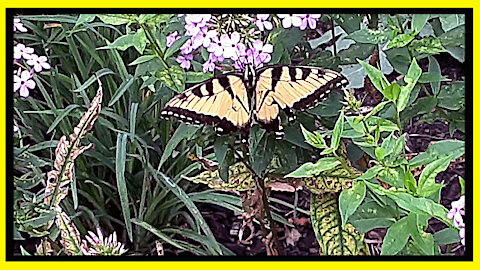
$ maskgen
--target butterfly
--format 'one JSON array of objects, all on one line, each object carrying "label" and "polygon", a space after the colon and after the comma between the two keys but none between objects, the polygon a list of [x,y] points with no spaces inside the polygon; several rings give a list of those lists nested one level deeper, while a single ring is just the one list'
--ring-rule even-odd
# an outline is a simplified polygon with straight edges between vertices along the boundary
[{"label": "butterfly", "polygon": [[213,126],[218,134],[223,135],[240,132],[244,141],[248,137],[250,126],[255,120],[263,128],[270,132],[274,132],[277,138],[282,138],[284,134],[280,119],[280,111],[284,111],[291,123],[295,118],[293,111],[303,111],[311,108],[328,98],[330,91],[345,87],[348,83],[347,79],[337,71],[311,66],[285,66],[269,66],[261,68],[255,71],[247,69],[244,74],[234,72],[223,74],[200,83],[173,97],[164,107],[161,113],[162,118],[174,117],[184,122],[199,125],[203,124]]}]

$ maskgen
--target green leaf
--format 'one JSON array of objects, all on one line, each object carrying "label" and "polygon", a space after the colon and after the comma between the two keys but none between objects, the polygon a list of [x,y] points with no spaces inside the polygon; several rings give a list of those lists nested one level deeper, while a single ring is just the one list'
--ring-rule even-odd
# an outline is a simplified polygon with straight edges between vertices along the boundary
[{"label": "green leaf", "polygon": [[411,236],[413,240],[415,245],[426,255],[434,255],[434,238],[432,234],[424,232],[424,231],[417,227],[416,230],[412,230]]},{"label": "green leaf", "polygon": [[250,158],[251,164],[253,169],[257,175],[262,175],[264,171],[271,163],[274,154],[275,146],[275,138],[271,134],[267,134],[266,131],[255,126],[255,129],[252,128],[251,135],[249,140],[250,154]]},{"label": "green leaf", "polygon": [[400,48],[394,48],[384,51],[386,55],[388,60],[394,69],[401,74],[406,74],[408,70],[409,65],[411,64],[411,60],[410,53],[407,47],[404,47]]},{"label": "green leaf", "polygon": [[415,33],[403,33],[405,34],[400,34],[396,36],[388,43],[387,48],[400,48],[405,46],[413,40],[415,36]]},{"label": "green leaf", "polygon": [[404,179],[404,170],[402,166],[399,166],[395,167],[385,167],[378,173],[378,177],[383,181],[394,187],[403,187]]},{"label": "green leaf", "polygon": [[[418,82],[423,83],[432,83],[446,81],[450,81],[450,79],[443,77],[440,73],[436,72],[432,73],[433,72],[426,72],[421,75],[418,81]],[[436,94],[435,91],[434,93]]]},{"label": "green leaf", "polygon": [[410,235],[410,231],[412,228],[411,224],[416,222],[416,220],[411,221],[416,217],[412,214],[399,220],[388,229],[384,239],[383,240],[381,255],[394,255],[401,251],[407,243]]},{"label": "green leaf", "polygon": [[465,24],[465,15],[463,14],[443,14],[439,16],[439,18],[442,28],[445,32],[447,32],[457,27]]},{"label": "green leaf", "polygon": [[386,98],[391,101],[395,101],[399,98],[399,94],[401,90],[400,86],[396,83],[393,83],[389,85],[384,89],[383,94],[385,97]]},{"label": "green leaf", "polygon": [[117,25],[125,24],[127,23],[134,22],[134,19],[129,16],[130,15],[122,14],[104,14],[100,15],[97,15],[99,19],[108,24]]},{"label": "green leaf", "polygon": [[139,28],[135,34],[135,40],[133,44],[133,45],[140,54],[143,54],[147,44],[147,39],[145,31],[144,32],[143,28]]},{"label": "green leaf", "polygon": [[384,149],[385,153],[384,152],[385,156],[386,156],[390,155],[395,149],[397,145],[398,139],[401,139],[399,138],[395,138],[394,132],[391,132],[389,136],[383,140],[382,145],[381,143],[381,148]]},{"label": "green leaf", "polygon": [[409,170],[407,170],[404,175],[404,185],[410,192],[415,193],[416,193],[417,187],[416,179],[414,177],[411,171]]},{"label": "green leaf", "polygon": [[181,38],[173,43],[171,47],[167,48],[167,49],[165,52],[164,60],[165,59],[167,59],[178,51],[180,50],[180,49],[183,45],[186,42],[191,38],[187,36],[182,36]]},{"label": "green leaf", "polygon": [[135,77],[128,75],[127,79],[123,82],[122,83],[115,92],[110,101],[108,104],[109,107],[115,104],[125,93],[128,90],[135,80]]},{"label": "green leaf", "polygon": [[433,162],[446,156],[450,156],[452,160],[456,159],[465,154],[465,141],[449,140],[444,140],[431,144],[425,152],[417,156],[409,161],[409,166],[413,168],[428,164]]},{"label": "green leaf", "polygon": [[115,41],[107,45],[108,46],[97,48],[100,49],[117,49],[123,51],[134,45],[137,41],[136,40],[136,34],[127,34],[117,38]]},{"label": "green leaf", "polygon": [[461,195],[465,195],[465,181],[460,175],[458,178],[461,188]]},{"label": "green leaf", "polygon": [[215,155],[218,163],[221,164],[223,163],[226,156],[227,152],[229,148],[229,138],[226,136],[220,136],[215,140],[214,147]]},{"label": "green leaf", "polygon": [[384,101],[376,105],[373,110],[368,113],[365,117],[365,119],[367,119],[376,114],[384,108],[386,104],[387,104],[391,101]]},{"label": "green leaf", "polygon": [[421,39],[412,41],[410,45],[409,44],[409,49],[410,49],[418,53],[436,54],[447,51],[443,46],[440,41],[437,37],[428,37]]},{"label": "green leaf", "polygon": [[[429,60],[429,64],[428,73],[441,75],[441,69],[439,64],[437,60],[433,56],[429,56],[428,58]],[[439,94],[441,84],[440,81],[437,81],[430,83],[431,87],[432,87],[433,93],[435,96]],[[419,82],[422,82],[422,78],[426,73],[420,77]]]},{"label": "green leaf", "polygon": [[182,250],[184,250],[184,247],[180,245],[174,240],[151,225],[144,221],[141,221],[136,219],[132,219],[132,222],[148,231],[152,233],[167,243],[171,244],[173,246]]},{"label": "green leaf", "polygon": [[162,182],[168,190],[172,191],[185,205],[191,213],[195,218],[197,224],[204,232],[208,239],[205,243],[211,252],[215,255],[222,255],[223,253],[219,245],[210,229],[201,214],[197,207],[192,200],[185,191],[169,178],[162,173],[157,171],[148,163],[148,168],[152,176],[154,177],[156,181]]},{"label": "green leaf", "polygon": [[380,161],[384,159],[386,155],[385,151],[386,150],[381,147],[377,147],[376,149],[375,147],[375,155],[377,159],[378,160]]},{"label": "green leaf", "polygon": [[347,189],[342,191],[339,197],[339,210],[341,215],[342,221],[342,228],[344,228],[350,216],[354,213],[365,198],[366,191],[366,187],[364,181],[356,181],[351,189]]},{"label": "green leaf", "polygon": [[358,61],[362,66],[365,70],[371,81],[378,90],[382,92],[384,95],[383,91],[389,84],[389,83],[382,72],[369,64],[365,62],[358,60]]},{"label": "green leaf", "polygon": [[116,148],[115,167],[116,176],[117,182],[117,187],[119,195],[127,233],[131,242],[133,242],[132,225],[131,226],[130,212],[128,198],[128,193],[125,178],[125,172],[127,149],[127,138],[128,134],[123,133],[123,134],[118,133]]},{"label": "green leaf", "polygon": [[60,113],[52,123],[49,128],[48,127],[47,133],[51,133],[62,120],[73,110],[80,107],[80,106],[75,104],[71,104],[64,109],[61,114]]},{"label": "green leaf", "polygon": [[450,228],[446,228],[440,231],[439,231],[434,234],[433,235],[435,242],[439,245],[445,245],[460,242],[461,238],[460,240],[459,234],[457,229]]},{"label": "green leaf", "polygon": [[429,14],[414,14],[412,17],[412,23],[411,21],[412,27],[412,31],[416,34],[420,33],[420,32],[423,28],[427,22],[430,16]]},{"label": "green leaf", "polygon": [[364,174],[357,178],[357,180],[367,180],[375,178],[377,175],[383,168],[382,166],[377,165],[367,170]]},{"label": "green leaf", "polygon": [[442,45],[446,48],[450,48],[454,47],[465,48],[465,26],[463,25],[446,32],[438,37]]},{"label": "green leaf", "polygon": [[447,109],[452,110],[457,110],[465,106],[465,81],[460,81],[458,82],[454,82],[448,85],[442,85],[439,93],[437,98],[438,102],[437,101],[437,106]]},{"label": "green leaf", "polygon": [[95,19],[96,15],[94,14],[80,14],[75,25],[78,25],[84,23],[91,22]]},{"label": "green leaf", "polygon": [[368,202],[365,198],[365,202],[360,205],[357,209],[354,214],[352,214],[348,220],[356,229],[363,233],[364,233],[376,228],[386,228],[390,226],[395,223],[397,215],[398,214],[395,208],[391,205],[385,205],[381,206],[376,202],[372,200]]},{"label": "green leaf", "polygon": [[389,33],[384,31],[368,29],[361,29],[352,33],[345,37],[346,39],[350,39],[354,40],[359,43],[374,44],[382,44],[386,42],[387,42]]},{"label": "green leaf", "polygon": [[22,256],[32,256],[32,254],[31,254],[26,250],[24,249],[22,245],[20,245],[20,249]]},{"label": "green leaf", "polygon": [[333,157],[326,157],[319,160],[314,164],[310,162],[304,164],[294,171],[285,176],[286,177],[291,177],[298,178],[318,176],[321,172],[331,170],[341,164],[342,163],[335,158]]},{"label": "green leaf", "polygon": [[185,88],[185,71],[180,67],[176,65],[171,67],[168,70],[166,69],[161,70],[157,72],[160,81],[173,90],[180,93],[181,91],[182,93]]},{"label": "green leaf", "polygon": [[398,100],[397,105],[397,109],[400,113],[406,107],[410,94],[421,75],[422,71],[420,67],[418,66],[417,62],[414,58],[407,73],[404,79],[407,84],[405,85],[407,86],[402,86],[401,89]]},{"label": "green leaf", "polygon": [[438,191],[443,185],[435,183],[435,178],[437,174],[447,169],[453,156],[447,156],[440,159],[434,161],[426,166],[419,178],[417,190],[417,194],[422,197],[426,197]]},{"label": "green leaf", "polygon": [[315,132],[313,133],[304,128],[303,125],[300,125],[302,132],[306,142],[311,145],[320,149],[325,148],[326,144],[321,134],[317,132]]},{"label": "green leaf", "polygon": [[162,154],[159,165],[158,164],[159,169],[170,156],[180,142],[185,139],[190,139],[197,131],[200,127],[191,125],[188,125],[182,122],[168,142],[163,153]]},{"label": "green leaf", "polygon": [[127,65],[132,66],[147,62],[156,58],[158,57],[155,55],[142,55],[129,64]]},{"label": "green leaf", "polygon": [[333,134],[332,135],[330,148],[333,150],[336,150],[339,146],[341,137],[343,132],[344,120],[344,113],[345,112],[341,111],[340,115],[337,120],[333,130]]},{"label": "green leaf", "polygon": [[430,199],[426,198],[417,198],[412,195],[407,193],[403,190],[384,189],[384,188],[376,184],[365,182],[366,184],[371,190],[380,195],[386,195],[395,201],[400,207],[415,213],[424,215],[428,215],[434,217],[443,222],[449,226],[453,226],[451,220],[446,217],[448,211],[442,204],[437,203]]},{"label": "green leaf", "polygon": [[208,79],[213,77],[213,75],[212,73],[194,72],[186,72],[186,83],[199,83],[204,81]]}]

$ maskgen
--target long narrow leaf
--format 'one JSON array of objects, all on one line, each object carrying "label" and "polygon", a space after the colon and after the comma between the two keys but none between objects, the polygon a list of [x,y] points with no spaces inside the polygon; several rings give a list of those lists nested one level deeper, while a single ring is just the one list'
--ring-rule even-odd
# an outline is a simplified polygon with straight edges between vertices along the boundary
[{"label": "long narrow leaf", "polygon": [[127,232],[130,240],[133,242],[132,227],[130,216],[130,212],[128,200],[128,195],[126,183],[124,174],[125,170],[126,158],[127,138],[127,134],[119,134],[117,138],[116,156],[115,163],[117,183],[117,186],[121,204]]}]

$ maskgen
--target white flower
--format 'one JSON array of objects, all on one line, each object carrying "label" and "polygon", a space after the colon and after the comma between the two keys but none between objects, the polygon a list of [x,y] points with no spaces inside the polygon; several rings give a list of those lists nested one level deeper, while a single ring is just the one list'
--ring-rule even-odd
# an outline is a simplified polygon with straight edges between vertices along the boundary
[{"label": "white flower", "polygon": [[34,52],[33,48],[29,47],[27,47],[23,44],[19,43],[14,48],[14,58],[17,59],[21,59],[22,57],[27,60],[31,58],[31,54]]},{"label": "white flower", "polygon": [[32,54],[30,59],[28,61],[27,59],[27,64],[33,67],[36,72],[41,72],[43,68],[44,69],[49,69],[51,68],[50,64],[46,61],[49,60],[44,56],[40,56],[40,57],[35,54]]},{"label": "white flower", "polygon": [[32,77],[29,71],[25,70],[21,72],[20,76],[16,75],[14,75],[14,92],[20,90],[20,96],[24,97],[28,97],[29,95],[29,89],[31,89],[35,88],[36,84],[35,83],[31,78]]},{"label": "white flower", "polygon": [[17,30],[21,32],[26,32],[28,31],[21,22],[19,18],[14,18],[14,32],[18,31]]},{"label": "white flower", "polygon": [[300,27],[302,24],[302,15],[300,14],[277,14],[278,17],[282,19],[282,26],[285,28],[289,28],[293,25],[295,27]]}]

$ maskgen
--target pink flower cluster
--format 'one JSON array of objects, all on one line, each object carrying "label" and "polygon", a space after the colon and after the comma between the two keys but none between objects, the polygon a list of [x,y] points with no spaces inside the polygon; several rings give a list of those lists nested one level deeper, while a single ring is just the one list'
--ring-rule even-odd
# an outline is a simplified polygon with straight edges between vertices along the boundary
[{"label": "pink flower cluster", "polygon": [[[260,40],[256,40],[242,41],[242,34],[234,30],[231,34],[219,34],[216,29],[211,29],[209,23],[213,15],[205,14],[185,14],[185,35],[191,37],[181,48],[181,53],[176,59],[182,68],[187,70],[190,68],[194,50],[201,47],[205,48],[209,54],[208,60],[203,65],[203,72],[212,72],[215,68],[217,63],[223,62],[226,58],[233,60],[237,68],[242,68],[248,63],[254,64],[257,67],[269,62],[271,58],[270,54],[274,51],[272,44],[265,44]],[[273,23],[266,21],[270,15],[258,15],[255,20],[257,27],[270,30],[273,28]],[[174,32],[167,36],[167,46],[171,46],[176,41],[178,33]]]},{"label": "pink flower cluster", "polygon": [[[273,44],[264,43],[260,37],[262,32],[269,31],[274,28],[274,23],[273,16],[269,14],[258,14],[253,18],[246,15],[242,17],[244,21],[242,25],[246,26],[253,22],[256,28],[248,29],[242,32],[241,29],[232,28],[228,31],[224,32],[222,26],[215,23],[216,16],[208,14],[182,14],[180,17],[185,17],[185,36],[191,37],[181,46],[181,52],[176,59],[180,66],[186,70],[190,69],[193,58],[193,53],[199,48],[204,47],[208,53],[208,59],[203,65],[203,72],[212,72],[216,67],[216,63],[220,63],[227,59],[232,60],[236,69],[244,69],[246,65],[252,65],[256,68],[270,62],[273,51]],[[277,14],[276,16],[280,19],[281,24],[284,28],[297,27],[304,31],[307,27],[314,29],[321,14]],[[176,31],[167,36],[167,46],[171,47],[180,37],[179,33]],[[213,27],[221,27],[216,29]]]},{"label": "pink flower cluster", "polygon": [[51,68],[50,64],[48,63],[48,59],[44,56],[39,56],[35,54],[33,48],[25,46],[24,44],[18,43],[14,48],[14,58],[15,64],[22,59],[31,67],[31,71],[18,69],[14,74],[14,92],[19,91],[21,97],[29,97],[29,90],[33,89],[36,85],[33,79],[32,80],[34,72],[40,73],[43,70],[47,70]]},{"label": "pink flower cluster", "polygon": [[462,195],[459,200],[455,201],[451,203],[452,208],[450,210],[447,215],[447,218],[452,219],[453,223],[454,226],[460,229],[459,234],[461,241],[462,245],[465,245],[465,225],[463,219],[464,214],[465,216],[465,196]]}]

